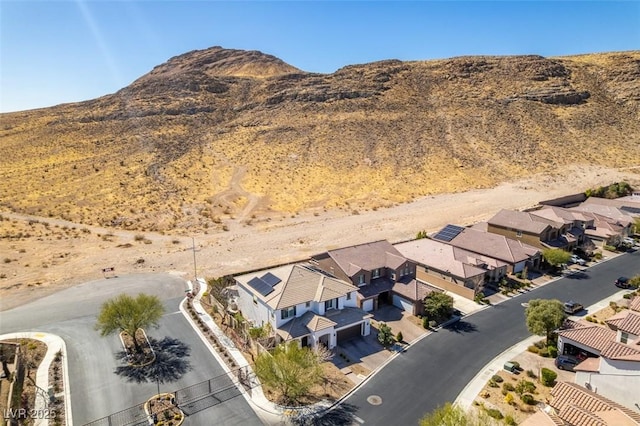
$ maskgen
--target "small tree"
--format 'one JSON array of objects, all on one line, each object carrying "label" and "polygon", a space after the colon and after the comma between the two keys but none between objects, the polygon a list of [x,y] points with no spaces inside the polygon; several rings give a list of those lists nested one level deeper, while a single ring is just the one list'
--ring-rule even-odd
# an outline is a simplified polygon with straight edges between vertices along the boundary
[{"label": "small tree", "polygon": [[393,336],[391,328],[385,323],[380,323],[377,337],[379,342],[386,348],[390,347],[393,344],[395,340]]},{"label": "small tree", "polygon": [[432,292],[424,299],[425,315],[431,319],[435,319],[439,321],[450,317],[453,312],[453,299],[452,297],[441,292]]},{"label": "small tree", "polygon": [[554,385],[557,377],[557,373],[552,370],[546,368],[542,368],[541,371],[541,381],[544,386],[550,387]]},{"label": "small tree", "polygon": [[278,391],[281,395],[282,403],[287,404],[297,404],[304,396],[308,395],[310,388],[324,379],[323,371],[320,365],[322,354],[305,347],[300,347],[296,340],[277,346],[272,353],[265,352],[258,356],[255,363],[255,373],[262,383]]},{"label": "small tree", "polygon": [[403,340],[403,335],[401,331],[399,331],[396,335],[396,341],[402,343],[404,339]]},{"label": "small tree", "polygon": [[638,288],[640,287],[640,275],[636,275],[629,280],[629,284],[631,287]]},{"label": "small tree", "polygon": [[533,334],[546,336],[546,342],[548,346],[551,339],[551,333],[560,327],[565,319],[565,315],[562,304],[559,300],[553,299],[535,299],[530,301],[525,311],[526,323],[528,330]]},{"label": "small tree", "polygon": [[141,353],[142,349],[136,337],[136,331],[141,328],[147,328],[152,326],[157,327],[160,319],[164,313],[164,307],[158,296],[141,294],[134,298],[126,294],[122,294],[104,303],[98,316],[96,325],[96,329],[104,336],[117,332],[127,332],[132,338],[136,352]]},{"label": "small tree", "polygon": [[571,257],[570,253],[561,249],[545,249],[542,253],[543,257],[548,264],[556,268],[563,264],[568,263]]},{"label": "small tree", "polygon": [[455,406],[448,402],[443,406],[439,407],[422,418],[419,423],[420,426],[483,426],[493,424],[493,422],[488,417],[485,411],[474,413],[467,412],[459,406]]}]

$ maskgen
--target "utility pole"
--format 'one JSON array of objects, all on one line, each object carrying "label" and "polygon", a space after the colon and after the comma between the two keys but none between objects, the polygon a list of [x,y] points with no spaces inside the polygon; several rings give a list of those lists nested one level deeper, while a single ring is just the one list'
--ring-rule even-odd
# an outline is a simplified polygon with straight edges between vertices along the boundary
[{"label": "utility pole", "polygon": [[196,254],[195,239],[196,238],[192,237],[192,248],[193,252],[194,272],[194,284],[197,283],[197,273]]}]

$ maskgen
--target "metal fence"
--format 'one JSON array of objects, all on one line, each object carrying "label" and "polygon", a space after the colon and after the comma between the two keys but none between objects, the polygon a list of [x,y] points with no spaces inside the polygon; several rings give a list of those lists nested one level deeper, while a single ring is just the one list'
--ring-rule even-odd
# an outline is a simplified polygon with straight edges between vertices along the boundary
[{"label": "metal fence", "polygon": [[[175,403],[183,412],[187,416],[225,402],[242,394],[239,385],[250,393],[251,389],[259,385],[255,375],[246,368],[237,368],[226,374],[214,377],[204,381],[172,392],[175,396]],[[134,406],[86,424],[85,426],[133,426],[150,424],[150,420],[144,409],[144,402]]]}]

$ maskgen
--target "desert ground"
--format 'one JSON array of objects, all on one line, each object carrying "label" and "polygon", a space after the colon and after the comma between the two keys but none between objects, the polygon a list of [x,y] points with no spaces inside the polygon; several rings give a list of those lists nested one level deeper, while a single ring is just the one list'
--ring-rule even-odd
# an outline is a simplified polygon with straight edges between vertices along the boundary
[{"label": "desert ground", "polygon": [[482,189],[424,197],[409,203],[374,210],[330,209],[321,208],[292,214],[271,212],[255,215],[250,222],[243,217],[226,219],[224,229],[184,235],[126,231],[114,228],[103,228],[51,218],[29,216],[11,212],[0,212],[0,310],[7,310],[72,285],[103,278],[103,268],[114,268],[115,276],[152,271],[174,273],[190,280],[195,275],[208,278],[238,273],[304,259],[326,250],[384,239],[394,243],[414,238],[418,231],[434,232],[448,223],[467,225],[488,219],[500,209],[522,209],[536,206],[540,201],[584,191],[585,189],[625,180],[635,187],[640,186],[640,168],[615,169],[577,166],[563,171],[563,175],[535,175],[526,179],[505,183],[490,189]]}]

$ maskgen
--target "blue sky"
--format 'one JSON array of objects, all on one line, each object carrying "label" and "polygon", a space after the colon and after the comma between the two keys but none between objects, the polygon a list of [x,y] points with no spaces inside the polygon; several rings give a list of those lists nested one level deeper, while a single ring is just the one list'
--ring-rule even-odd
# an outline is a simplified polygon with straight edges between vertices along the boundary
[{"label": "blue sky", "polygon": [[640,1],[533,1],[437,1],[351,1],[250,2],[246,1],[64,1],[0,0],[0,113],[91,99],[117,91],[173,56],[213,46],[260,51],[273,55],[305,71],[330,73],[346,65],[386,59],[425,60],[467,55],[537,54],[551,56],[640,49]]}]

